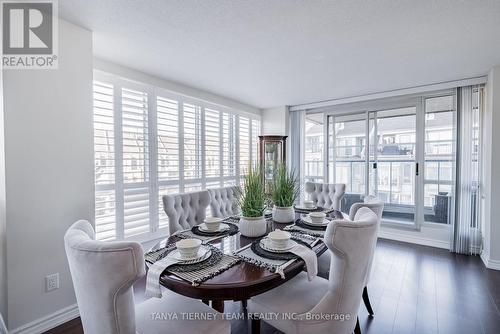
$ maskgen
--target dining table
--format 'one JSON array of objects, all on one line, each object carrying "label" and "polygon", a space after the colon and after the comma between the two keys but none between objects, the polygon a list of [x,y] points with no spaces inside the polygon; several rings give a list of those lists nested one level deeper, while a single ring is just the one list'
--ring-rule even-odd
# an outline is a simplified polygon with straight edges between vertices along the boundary
[{"label": "dining table", "polygon": [[[184,296],[200,300],[220,312],[224,312],[224,301],[241,301],[245,312],[247,303],[250,298],[275,288],[296,276],[304,269],[305,264],[302,258],[298,258],[283,270],[284,277],[263,267],[244,261],[240,261],[229,268],[197,285],[194,285],[187,281],[166,270],[160,275],[160,284],[168,289]],[[209,243],[219,249],[225,254],[230,254],[258,239],[244,236],[239,232],[233,235],[228,235]],[[158,250],[181,240],[177,235],[172,235],[156,244],[150,251]],[[277,223],[270,218],[267,222],[267,232],[277,229],[284,229],[288,224]],[[327,247],[321,239],[312,248],[318,257],[326,251]],[[346,217],[339,211],[332,211],[326,215],[332,219],[341,219]],[[296,219],[300,218],[301,213],[295,212]]]}]

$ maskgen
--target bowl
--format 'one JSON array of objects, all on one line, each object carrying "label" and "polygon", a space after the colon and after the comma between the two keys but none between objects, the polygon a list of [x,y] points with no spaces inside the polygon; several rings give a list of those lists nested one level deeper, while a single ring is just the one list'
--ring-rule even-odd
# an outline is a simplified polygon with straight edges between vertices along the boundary
[{"label": "bowl", "polygon": [[176,241],[176,246],[179,251],[181,258],[186,259],[191,259],[196,258],[199,249],[202,243],[202,241],[198,239],[191,238],[189,239],[184,239],[177,242]]},{"label": "bowl", "polygon": [[282,249],[286,248],[288,244],[291,237],[291,234],[285,231],[281,230],[277,230],[273,231],[268,234],[268,239],[269,239],[271,243],[271,247],[278,249]]},{"label": "bowl", "polygon": [[303,201],[303,206],[306,208],[313,208],[314,206],[314,202],[310,200],[307,200]]},{"label": "bowl", "polygon": [[313,224],[322,224],[325,218],[326,218],[326,214],[323,212],[310,212],[309,215],[310,219]]},{"label": "bowl", "polygon": [[219,230],[222,219],[217,217],[209,217],[205,219],[204,222],[206,226],[209,231],[215,231]]}]

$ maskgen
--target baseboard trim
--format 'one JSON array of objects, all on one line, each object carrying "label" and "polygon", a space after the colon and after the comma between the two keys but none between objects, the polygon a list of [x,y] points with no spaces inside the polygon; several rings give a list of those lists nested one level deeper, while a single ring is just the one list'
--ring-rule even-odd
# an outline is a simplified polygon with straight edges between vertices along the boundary
[{"label": "baseboard trim", "polygon": [[485,254],[483,252],[480,256],[484,264],[488,269],[499,270],[500,270],[500,261],[498,260],[492,260],[488,258],[490,257]]},{"label": "baseboard trim", "polygon": [[74,319],[79,316],[79,312],[77,304],[74,304],[43,317],[35,320],[31,322],[9,331],[9,334],[39,334],[43,333],[64,323]]},{"label": "baseboard trim", "polygon": [[404,242],[421,245],[439,248],[444,249],[450,249],[450,243],[445,241],[434,239],[426,238],[418,236],[404,235],[403,234],[385,231],[381,229],[379,232],[379,238],[394,240]]}]

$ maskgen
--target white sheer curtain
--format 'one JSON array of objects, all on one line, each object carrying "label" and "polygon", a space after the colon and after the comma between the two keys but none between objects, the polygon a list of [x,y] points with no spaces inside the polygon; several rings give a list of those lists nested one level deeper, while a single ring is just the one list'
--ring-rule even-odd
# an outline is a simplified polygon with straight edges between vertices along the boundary
[{"label": "white sheer curtain", "polygon": [[[290,123],[290,153],[289,168],[294,169],[299,177],[301,184],[301,190],[303,190],[304,174],[304,162],[303,149],[305,134],[305,110],[301,110],[297,111],[290,111],[289,117]],[[301,191],[301,196],[300,201],[302,201],[303,191]]]},{"label": "white sheer curtain", "polygon": [[479,220],[479,191],[480,151],[480,107],[480,92],[478,87],[469,86],[458,88],[457,93],[458,138],[457,139],[457,169],[455,215],[451,244],[451,251],[463,254],[479,254],[481,247],[481,234]]}]

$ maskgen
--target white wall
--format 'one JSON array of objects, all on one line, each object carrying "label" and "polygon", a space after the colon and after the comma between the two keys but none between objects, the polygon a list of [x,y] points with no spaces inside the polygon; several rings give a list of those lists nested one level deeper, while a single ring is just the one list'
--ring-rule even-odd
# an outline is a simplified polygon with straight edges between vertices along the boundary
[{"label": "white wall", "polygon": [[278,107],[272,108],[262,110],[262,135],[289,135],[289,114],[287,106],[282,106]]},{"label": "white wall", "polygon": [[[4,91],[7,211],[8,319],[10,329],[15,329],[74,304],[76,302],[64,248],[63,237],[67,228],[78,219],[93,220],[94,212],[93,136],[92,113],[92,35],[89,31],[60,20],[59,31],[59,70],[16,70],[4,71]],[[60,289],[46,293],[44,277],[52,273],[60,273]]]},{"label": "white wall", "polygon": [[487,267],[500,270],[500,176],[500,133],[498,130],[500,127],[500,65],[490,70],[486,87],[486,99],[484,115],[483,150],[484,150],[483,169],[485,184],[483,184],[482,216],[483,220],[483,234],[484,248],[481,256]]},{"label": "white wall", "polygon": [[446,249],[450,249],[451,226],[438,224],[423,224],[419,230],[397,228],[385,225],[382,225],[379,232],[379,237],[381,238],[395,240],[410,243],[434,247]]}]

